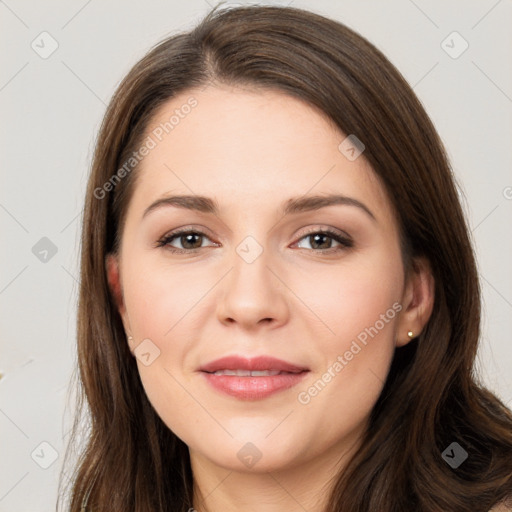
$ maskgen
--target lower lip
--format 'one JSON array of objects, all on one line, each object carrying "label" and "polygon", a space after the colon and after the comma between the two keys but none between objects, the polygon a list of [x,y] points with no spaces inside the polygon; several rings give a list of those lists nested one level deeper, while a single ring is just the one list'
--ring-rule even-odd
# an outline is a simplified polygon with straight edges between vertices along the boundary
[{"label": "lower lip", "polygon": [[209,384],[216,389],[226,394],[242,400],[256,400],[263,399],[283,390],[291,388],[300,382],[308,372],[304,371],[300,373],[288,373],[271,376],[245,377],[225,375],[216,375],[212,373],[202,372]]}]

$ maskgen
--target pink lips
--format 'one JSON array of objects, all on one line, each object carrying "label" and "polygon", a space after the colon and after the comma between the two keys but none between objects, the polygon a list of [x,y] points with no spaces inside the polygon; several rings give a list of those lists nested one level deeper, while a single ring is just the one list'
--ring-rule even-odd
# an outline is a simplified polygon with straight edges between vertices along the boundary
[{"label": "pink lips", "polygon": [[[295,385],[305,377],[309,369],[271,357],[263,356],[252,358],[245,358],[238,356],[227,356],[202,366],[200,370],[211,386],[217,390],[234,397],[245,400],[256,400],[265,398],[275,393],[289,388]],[[253,376],[223,375],[215,375],[214,372],[223,370],[268,371],[278,371],[283,373],[276,375]]]}]

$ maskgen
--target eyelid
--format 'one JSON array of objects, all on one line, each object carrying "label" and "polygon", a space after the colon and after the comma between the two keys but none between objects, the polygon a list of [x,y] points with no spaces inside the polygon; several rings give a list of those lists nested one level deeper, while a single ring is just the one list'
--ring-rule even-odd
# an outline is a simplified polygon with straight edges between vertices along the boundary
[{"label": "eyelid", "polygon": [[324,225],[324,226],[320,225],[321,227],[316,226],[301,234],[299,238],[300,239],[310,234],[313,234],[319,232],[326,232],[331,234],[335,234],[341,237],[351,240],[352,238],[348,233],[340,229]]},{"label": "eyelid", "polygon": [[207,228],[203,226],[195,225],[185,225],[174,229],[167,232],[161,237],[161,239],[168,238],[179,234],[183,234],[191,232],[199,234],[207,235],[209,237],[213,236],[212,232]]}]

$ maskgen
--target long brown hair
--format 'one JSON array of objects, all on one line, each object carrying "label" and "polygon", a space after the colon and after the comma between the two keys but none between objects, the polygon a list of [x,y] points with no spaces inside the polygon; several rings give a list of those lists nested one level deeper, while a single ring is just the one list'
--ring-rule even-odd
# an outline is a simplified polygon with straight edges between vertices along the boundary
[{"label": "long brown hair", "polygon": [[[512,493],[512,415],[502,402],[480,384],[474,370],[480,323],[480,291],[473,250],[445,149],[425,110],[399,71],[370,42],[339,22],[296,8],[254,6],[211,11],[194,30],[170,37],[154,47],[125,77],[109,104],[98,138],[85,200],[81,254],[81,274],[78,316],[78,360],[81,416],[77,416],[72,440],[84,429],[87,443],[75,467],[68,511],[79,512],[85,502],[89,511],[186,512],[192,505],[192,477],[187,446],[165,426],[146,397],[106,277],[105,256],[116,251],[123,219],[134,187],[137,167],[113,177],[140,145],[156,109],[178,93],[213,82],[276,89],[303,100],[323,111],[344,134],[355,134],[365,145],[364,156],[385,185],[401,227],[404,263],[414,265],[414,257],[423,256],[430,262],[435,281],[435,305],[430,319],[421,336],[397,350],[383,391],[374,408],[362,445],[342,474],[337,476],[326,512],[457,511],[486,511]],[[468,453],[468,458],[454,470],[444,459],[441,453],[455,441]],[[82,426],[78,418],[87,417],[90,424]]]}]

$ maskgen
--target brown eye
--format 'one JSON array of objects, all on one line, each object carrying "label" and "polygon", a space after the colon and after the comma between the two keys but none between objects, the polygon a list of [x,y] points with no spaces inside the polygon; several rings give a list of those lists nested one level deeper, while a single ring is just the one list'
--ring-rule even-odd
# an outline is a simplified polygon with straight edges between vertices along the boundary
[{"label": "brown eye", "polygon": [[[336,250],[340,250],[354,246],[353,245],[353,241],[348,237],[336,232],[328,230],[323,230],[310,233],[302,237],[301,240],[307,240],[311,247],[311,249],[317,252],[327,251],[332,249]],[[333,247],[333,241],[337,242],[342,247]]]},{"label": "brown eye", "polygon": [[[174,252],[179,252],[179,253],[196,251],[202,247],[203,238],[209,238],[203,233],[198,231],[184,230],[168,234],[157,243],[157,247],[165,247]],[[177,247],[171,244],[177,240],[181,245],[181,247]]]},{"label": "brown eye", "polygon": [[[183,234],[178,237],[184,249],[193,249],[198,248],[202,246],[202,235],[195,233],[191,233],[187,234]],[[198,243],[199,240],[199,245]]]},{"label": "brown eye", "polygon": [[328,249],[332,247],[333,238],[327,235],[322,233],[312,235],[308,235],[308,239],[312,248],[315,249]]}]

